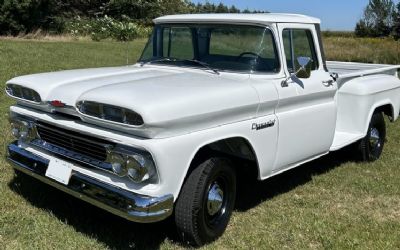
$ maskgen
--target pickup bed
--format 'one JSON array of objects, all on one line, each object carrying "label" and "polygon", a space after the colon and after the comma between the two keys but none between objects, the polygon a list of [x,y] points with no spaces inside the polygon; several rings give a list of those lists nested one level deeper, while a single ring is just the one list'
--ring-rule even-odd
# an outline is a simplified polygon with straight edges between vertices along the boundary
[{"label": "pickup bed", "polygon": [[[368,86],[364,86],[372,82],[376,82],[378,78],[380,82],[385,78],[392,76],[398,77],[398,65],[371,64],[359,63],[341,62],[327,61],[327,67],[331,74],[336,74],[339,91],[338,92],[338,100],[342,103],[348,102],[349,107],[351,105],[358,104],[354,101],[360,101],[363,99],[368,99],[372,97],[364,98],[360,97],[363,96],[374,94],[373,96],[382,95],[377,88],[386,89],[390,90],[390,86],[384,87],[385,83],[381,83],[380,85]],[[345,110],[349,111],[345,105],[338,105],[339,110],[338,114],[341,115],[346,116],[349,124],[342,124],[343,127],[337,126],[334,141],[331,147],[331,152],[342,148],[364,137],[365,135],[366,127],[365,125],[362,131],[362,126],[358,125],[359,129],[354,129],[349,132],[350,123],[355,123],[360,116],[354,116],[354,109],[349,112]],[[396,119],[396,115],[393,112],[392,107],[386,106],[386,108],[381,108],[381,110],[392,119]],[[366,105],[378,106],[382,107],[382,103],[390,103],[389,96],[384,97],[377,97],[382,99],[380,102],[373,104],[371,103]],[[358,121],[361,125],[364,121]],[[347,115],[343,114],[348,113]]]},{"label": "pickup bed", "polygon": [[326,62],[321,36],[319,19],[301,15],[283,14],[202,14],[168,16],[155,19],[154,30],[137,64],[119,67],[71,70],[15,77],[7,82],[6,93],[17,101],[10,109],[10,123],[16,140],[8,146],[8,159],[16,169],[112,213],[132,221],[144,223],[159,221],[173,215],[178,232],[184,241],[194,245],[203,245],[218,238],[225,231],[234,208],[237,182],[242,177],[239,172],[256,172],[260,181],[350,145],[355,145],[354,154],[364,161],[376,161],[381,155],[386,138],[385,115],[393,122],[398,118],[400,109],[400,81],[396,72],[400,66],[337,62]]}]

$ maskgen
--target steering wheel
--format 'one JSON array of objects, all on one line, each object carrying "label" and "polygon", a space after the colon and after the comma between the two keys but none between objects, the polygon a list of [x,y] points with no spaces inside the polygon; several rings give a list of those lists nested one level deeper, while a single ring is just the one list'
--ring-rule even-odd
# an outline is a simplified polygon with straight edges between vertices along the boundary
[{"label": "steering wheel", "polygon": [[240,60],[243,56],[248,55],[252,55],[258,58],[259,57],[261,56],[253,52],[244,52],[242,53],[237,57],[238,59],[236,60]]}]

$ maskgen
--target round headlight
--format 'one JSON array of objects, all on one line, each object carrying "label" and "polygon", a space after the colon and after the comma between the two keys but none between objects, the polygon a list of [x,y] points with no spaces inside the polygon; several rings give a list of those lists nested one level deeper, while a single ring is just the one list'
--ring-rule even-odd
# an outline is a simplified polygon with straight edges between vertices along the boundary
[{"label": "round headlight", "polygon": [[10,121],[12,122],[10,123],[12,131],[11,131],[13,136],[17,138],[18,140],[20,137],[20,126],[19,122],[14,121]]},{"label": "round headlight", "polygon": [[29,141],[33,139],[34,137],[32,130],[32,127],[29,122],[25,121],[17,120],[12,120],[11,123],[12,135],[18,139],[22,140],[23,141]]},{"label": "round headlight", "polygon": [[115,153],[113,153],[109,155],[107,161],[111,164],[113,172],[117,175],[121,177],[125,176],[127,173],[127,169],[126,169],[124,157],[122,155]]},{"label": "round headlight", "polygon": [[115,148],[111,147],[107,148],[107,157],[106,162],[110,164],[110,172],[112,171],[114,174],[120,177],[127,177],[133,182],[137,183],[141,183],[145,181],[157,181],[157,172],[155,168],[155,165],[149,153],[143,152],[143,154],[130,150],[126,147],[120,147]]},{"label": "round headlight", "polygon": [[150,178],[149,171],[148,167],[146,165],[147,161],[146,160],[143,156],[139,155],[132,155],[134,156],[129,156],[127,162],[127,175],[132,181],[137,183],[142,182]]},{"label": "round headlight", "polygon": [[19,129],[14,127],[13,129],[12,127],[12,135],[17,138],[19,139],[20,138],[20,134]]}]

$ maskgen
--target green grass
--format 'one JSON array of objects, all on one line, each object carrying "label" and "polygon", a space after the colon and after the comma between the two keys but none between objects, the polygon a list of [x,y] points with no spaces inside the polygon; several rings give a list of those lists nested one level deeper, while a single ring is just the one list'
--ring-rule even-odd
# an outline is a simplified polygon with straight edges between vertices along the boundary
[{"label": "green grass", "polygon": [[[396,249],[400,248],[400,122],[388,125],[388,140],[381,160],[369,164],[353,162],[351,154],[345,151],[333,154],[263,182],[246,181],[242,183],[237,206],[228,229],[221,239],[205,248],[286,249]],[[114,216],[23,175],[15,176],[9,164],[5,162],[4,149],[0,151],[0,248],[9,249],[103,249],[150,248],[173,249],[182,247],[177,238],[172,219],[156,224],[144,225],[131,223]],[[0,80],[2,89],[5,81],[15,76],[31,73],[77,68],[119,65],[124,65],[126,61],[126,48],[123,44],[111,42],[94,43],[85,41],[75,42],[0,40]],[[341,38],[330,37],[325,40],[329,59],[341,60],[354,59],[362,61],[373,55],[379,63],[398,59],[383,50],[382,45],[389,51],[395,51],[397,45],[392,41],[380,40]],[[0,95],[1,111],[0,128],[2,149],[12,140],[7,120],[9,106],[13,103],[2,91]],[[134,61],[138,56],[145,42],[141,40],[130,44],[130,60]],[[336,51],[337,48],[348,53]]]}]

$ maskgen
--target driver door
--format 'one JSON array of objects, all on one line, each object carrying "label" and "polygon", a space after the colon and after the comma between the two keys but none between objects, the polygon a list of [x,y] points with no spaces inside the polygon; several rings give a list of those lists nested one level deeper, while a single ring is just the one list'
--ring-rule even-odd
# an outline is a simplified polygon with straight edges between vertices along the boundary
[{"label": "driver door", "polygon": [[278,147],[276,161],[274,165],[274,172],[282,171],[329,152],[329,149],[333,141],[336,123],[336,109],[335,96],[337,88],[336,83],[327,84],[326,81],[332,80],[329,73],[324,69],[317,33],[315,25],[309,24],[297,24],[281,23],[278,27],[286,75],[289,76],[294,73],[300,68],[297,62],[297,57],[309,57],[312,59],[311,66],[312,69],[310,78],[306,79],[302,79],[294,77],[287,81],[287,86],[279,83],[276,87],[278,91],[280,100],[276,112],[279,122],[279,132]]}]

